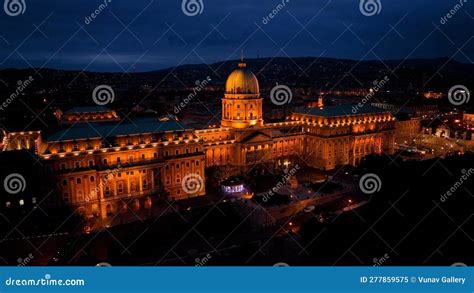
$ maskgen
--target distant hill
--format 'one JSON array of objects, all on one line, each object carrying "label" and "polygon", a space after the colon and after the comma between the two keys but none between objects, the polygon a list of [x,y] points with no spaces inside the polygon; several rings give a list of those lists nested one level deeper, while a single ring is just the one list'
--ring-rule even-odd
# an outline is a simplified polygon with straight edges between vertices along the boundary
[{"label": "distant hill", "polygon": [[[373,81],[387,76],[391,79],[388,88],[401,90],[409,88],[417,90],[421,89],[445,91],[455,84],[463,84],[471,88],[474,83],[474,65],[462,63],[445,58],[376,61],[361,61],[311,57],[283,58],[270,58],[246,59],[247,66],[258,76],[263,91],[278,83],[302,88],[306,87],[316,89],[345,89],[367,87],[371,85]],[[0,70],[0,95],[10,94],[12,90],[16,88],[18,81],[27,79],[29,75],[34,77],[33,90],[37,93],[61,93],[89,90],[100,84],[108,84],[118,91],[145,88],[149,90],[155,88],[161,91],[186,89],[194,86],[196,80],[202,80],[208,76],[212,78],[213,82],[218,88],[222,88],[228,74],[237,66],[238,60],[231,60],[208,65],[204,64],[186,65],[148,72],[132,73],[108,73],[86,72],[67,70],[42,69],[37,72],[32,69],[8,69]],[[397,70],[392,74],[393,69]]]}]

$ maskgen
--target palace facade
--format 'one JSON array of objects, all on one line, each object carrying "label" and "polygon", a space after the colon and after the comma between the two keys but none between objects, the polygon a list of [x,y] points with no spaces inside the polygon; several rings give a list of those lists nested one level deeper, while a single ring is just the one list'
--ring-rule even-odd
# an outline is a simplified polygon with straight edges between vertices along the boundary
[{"label": "palace facade", "polygon": [[256,76],[247,68],[245,63],[240,63],[227,79],[222,105],[221,127],[205,129],[191,129],[171,118],[139,118],[121,120],[115,112],[102,107],[80,107],[57,115],[64,129],[44,139],[40,132],[4,134],[3,150],[34,148],[38,158],[45,167],[48,180],[53,183],[57,196],[51,196],[47,201],[52,205],[60,206],[64,205],[71,206],[86,216],[107,217],[128,209],[150,208],[156,201],[165,200],[175,201],[205,194],[206,168],[230,166],[242,173],[261,163],[271,168],[283,165],[300,164],[329,171],[340,165],[356,165],[368,154],[394,153],[396,121],[389,111],[366,104],[353,114],[352,105],[326,107],[321,103],[308,107],[296,108],[286,121],[277,123],[265,123],[263,117],[263,101]]}]

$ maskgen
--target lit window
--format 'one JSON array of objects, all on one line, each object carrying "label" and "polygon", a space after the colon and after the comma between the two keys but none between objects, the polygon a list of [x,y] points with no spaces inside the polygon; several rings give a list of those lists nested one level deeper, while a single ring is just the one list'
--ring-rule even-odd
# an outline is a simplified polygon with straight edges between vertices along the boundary
[{"label": "lit window", "polygon": [[32,199],[32,203],[35,204],[37,203],[36,197],[33,197]]},{"label": "lit window", "polygon": [[24,205],[24,200],[22,199],[19,200],[19,205],[22,206]]},{"label": "lit window", "polygon": [[11,208],[11,202],[6,202],[6,208]]}]

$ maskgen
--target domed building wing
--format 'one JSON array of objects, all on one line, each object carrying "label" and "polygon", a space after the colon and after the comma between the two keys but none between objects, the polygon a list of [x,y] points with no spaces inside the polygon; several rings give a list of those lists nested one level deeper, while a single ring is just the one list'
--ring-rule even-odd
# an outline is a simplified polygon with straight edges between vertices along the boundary
[{"label": "domed building wing", "polygon": [[254,73],[249,69],[247,68],[245,63],[240,63],[238,68],[233,71],[229,76],[226,82],[225,94],[222,100],[222,115],[221,126],[238,129],[244,129],[253,126],[263,126],[262,105],[262,100],[260,93],[258,80]]}]

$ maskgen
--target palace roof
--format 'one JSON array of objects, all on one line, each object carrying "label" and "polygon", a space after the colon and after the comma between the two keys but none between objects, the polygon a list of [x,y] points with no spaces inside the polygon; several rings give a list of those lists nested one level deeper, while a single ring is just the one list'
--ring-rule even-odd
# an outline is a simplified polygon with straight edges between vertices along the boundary
[{"label": "palace roof", "polygon": [[157,118],[151,117],[142,118],[144,117],[118,122],[85,123],[78,123],[74,124],[69,127],[59,131],[50,136],[47,140],[48,142],[86,139],[97,138],[101,138],[132,135],[151,133],[160,133],[170,131],[182,131],[190,129],[175,120],[161,121]]}]

